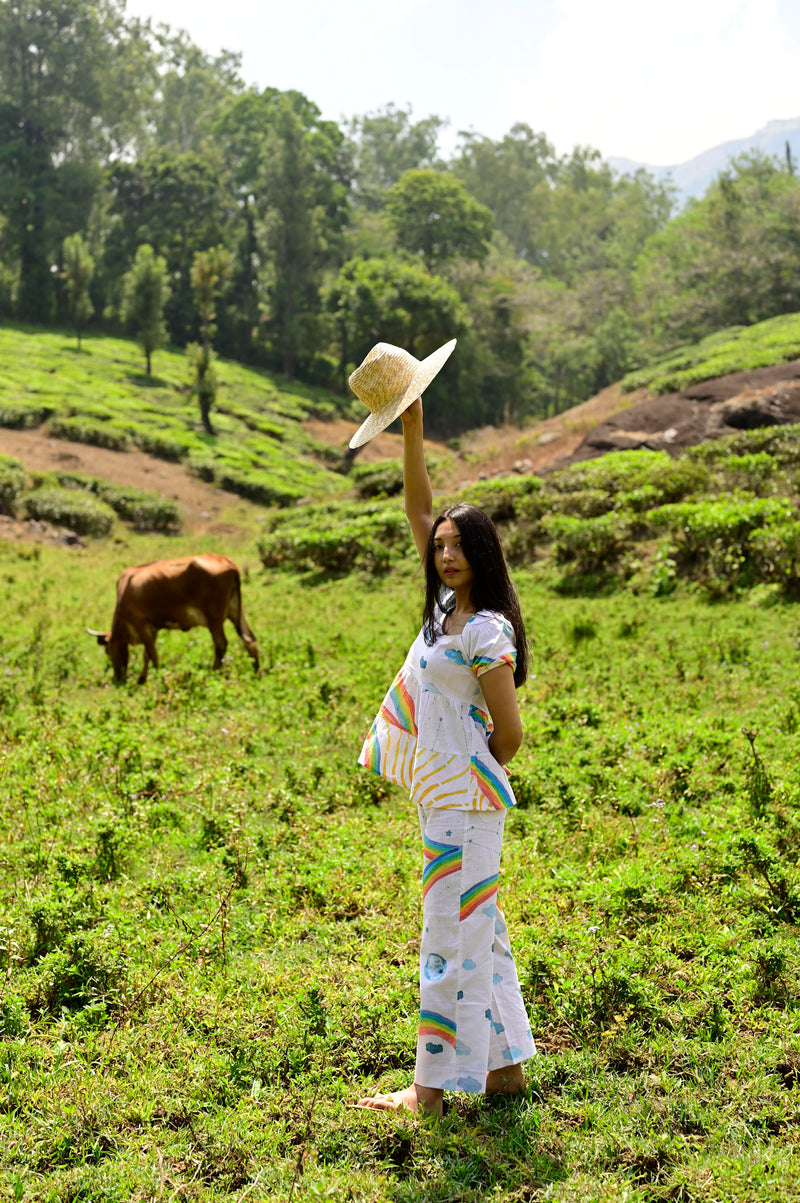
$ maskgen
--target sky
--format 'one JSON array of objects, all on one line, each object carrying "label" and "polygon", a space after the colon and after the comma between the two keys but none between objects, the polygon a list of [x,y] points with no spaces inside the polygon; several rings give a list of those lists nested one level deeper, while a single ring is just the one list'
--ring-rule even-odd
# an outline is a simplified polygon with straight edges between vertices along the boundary
[{"label": "sky", "polygon": [[500,139],[515,122],[525,122],[565,153],[577,145],[592,146],[608,157],[619,156],[656,166],[677,165],[722,142],[749,136],[770,120],[800,117],[800,4],[795,0],[671,0],[668,5],[639,0],[386,0],[224,0],[127,0],[127,13],[186,30],[194,42],[210,55],[223,48],[242,53],[242,76],[248,85],[300,90],[317,104],[326,118],[340,120],[394,105],[411,108],[416,119],[434,114],[449,121],[442,149],[452,151],[461,129]]}]

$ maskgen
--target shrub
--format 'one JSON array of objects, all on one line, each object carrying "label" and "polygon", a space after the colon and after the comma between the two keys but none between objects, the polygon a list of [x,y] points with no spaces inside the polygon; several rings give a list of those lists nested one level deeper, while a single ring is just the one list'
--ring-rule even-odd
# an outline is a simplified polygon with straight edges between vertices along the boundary
[{"label": "shrub", "polygon": [[786,523],[792,517],[792,508],[787,501],[775,499],[730,500],[721,499],[696,503],[685,502],[659,508],[650,512],[647,519],[655,529],[670,531],[675,549],[674,558],[679,568],[693,572],[714,597],[721,598],[738,586],[753,583],[759,572],[751,540],[754,530]]},{"label": "shrub", "polygon": [[160,494],[130,487],[116,486],[97,478],[84,474],[63,472],[54,474],[57,484],[66,489],[83,490],[94,495],[111,507],[119,517],[132,524],[136,531],[174,531],[180,524],[178,504]]},{"label": "shrub", "polygon": [[586,490],[598,490],[614,496],[625,495],[646,488],[653,489],[659,504],[680,499],[706,488],[709,480],[709,472],[705,466],[683,458],[675,461],[664,451],[631,450],[615,452],[575,464],[552,474],[544,485],[546,492],[559,494],[580,492]]},{"label": "shrub", "polygon": [[393,559],[406,553],[411,545],[411,537],[404,514],[399,509],[371,507],[352,514],[353,507],[344,506],[337,510],[323,506],[309,507],[289,521],[274,524],[272,532],[263,536],[258,543],[259,554],[265,567],[286,567],[296,569],[315,569],[338,573],[346,572],[355,567],[363,567],[373,572],[384,571]]},{"label": "shrub", "polygon": [[554,543],[556,560],[560,563],[574,563],[576,571],[582,573],[592,573],[604,570],[614,563],[624,549],[630,533],[630,520],[628,516],[612,512],[584,520],[566,515],[551,515],[544,520],[544,528]]},{"label": "shrub", "polygon": [[249,473],[228,468],[220,464],[214,471],[214,480],[219,487],[263,505],[291,506],[303,497],[305,490],[269,478],[263,473]]},{"label": "shrub", "polygon": [[710,548],[716,544],[732,549],[742,550],[746,545],[752,532],[758,528],[787,521],[792,517],[792,508],[789,502],[781,499],[755,499],[743,501],[721,499],[698,502],[684,502],[663,506],[649,512],[648,522],[656,529],[670,531],[679,552],[686,559],[701,558],[708,554]]},{"label": "shrub", "polygon": [[187,459],[189,455],[189,447],[185,444],[176,439],[144,429],[132,429],[131,436],[136,446],[145,453],[169,462],[180,462]]},{"label": "shrub", "polygon": [[90,495],[79,493],[75,489],[42,488],[24,497],[22,504],[28,517],[62,526],[82,535],[105,536],[113,528],[114,511],[102,501]]},{"label": "shrub", "polygon": [[800,583],[800,520],[787,522],[753,531],[750,540],[750,550],[759,580],[778,582],[789,592],[796,592]]},{"label": "shrub", "polygon": [[22,464],[13,458],[0,456],[0,514],[14,515],[16,503],[25,486],[25,472]]},{"label": "shrub", "polygon": [[57,411],[51,406],[16,404],[5,404],[0,407],[0,427],[15,429],[32,429],[41,425]]},{"label": "shrub", "polygon": [[58,1015],[64,1010],[77,1011],[92,1004],[102,1003],[111,1011],[118,1004],[120,989],[124,983],[127,965],[116,938],[111,932],[83,931],[68,935],[61,946],[48,953],[40,962],[29,1004],[32,1013]]},{"label": "shrub", "polygon": [[47,431],[50,436],[113,450],[129,450],[131,443],[130,438],[126,432],[111,425],[93,421],[80,417],[74,418],[54,418],[48,423]]},{"label": "shrub", "polygon": [[605,513],[614,507],[614,498],[612,494],[596,488],[589,488],[563,494],[553,499],[553,511],[560,514],[569,515],[582,518],[591,518]]},{"label": "shrub", "polygon": [[472,504],[484,510],[494,521],[499,523],[512,521],[516,518],[525,499],[538,495],[543,487],[540,477],[508,475],[476,483],[461,491],[456,495],[449,495],[438,500],[437,509],[441,510],[462,501]]},{"label": "shrub", "polygon": [[356,466],[351,473],[351,477],[356,493],[361,497],[392,496],[402,491],[403,485],[403,469],[402,462],[398,460],[383,460],[375,463]]},{"label": "shrub", "polygon": [[771,455],[780,467],[800,466],[800,424],[760,427],[699,444],[687,450],[684,454],[687,460],[722,468],[730,457],[766,454]]}]

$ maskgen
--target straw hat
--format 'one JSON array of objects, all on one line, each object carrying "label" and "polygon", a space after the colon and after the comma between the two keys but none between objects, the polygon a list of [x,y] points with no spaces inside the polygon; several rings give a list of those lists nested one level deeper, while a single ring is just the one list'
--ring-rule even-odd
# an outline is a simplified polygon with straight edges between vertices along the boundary
[{"label": "straw hat", "polygon": [[360,447],[390,425],[427,387],[442,368],[454,349],[457,339],[452,339],[421,362],[406,350],[387,343],[376,343],[361,364],[349,377],[350,388],[370,411],[370,415],[350,440],[350,448]]}]

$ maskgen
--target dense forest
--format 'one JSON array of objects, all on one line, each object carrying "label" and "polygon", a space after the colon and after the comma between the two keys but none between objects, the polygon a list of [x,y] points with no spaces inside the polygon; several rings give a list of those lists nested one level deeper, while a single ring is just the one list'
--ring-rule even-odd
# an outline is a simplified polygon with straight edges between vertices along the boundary
[{"label": "dense forest", "polygon": [[590,147],[559,156],[544,134],[518,123],[499,141],[464,132],[447,160],[438,151],[444,120],[393,106],[337,124],[300,92],[247,86],[236,54],[206,55],[182,33],[127,17],[123,0],[3,0],[0,4],[0,320],[130,332],[140,338],[148,359],[164,340],[192,348],[200,398],[212,351],[344,393],[348,373],[378,338],[402,344],[421,357],[455,334],[461,347],[434,411],[440,432],[552,414],[583,400],[648,357],[716,330],[800,309],[800,186],[791,163],[749,155],[731,163],[701,199],[676,215],[671,189],[643,173],[619,178]]}]

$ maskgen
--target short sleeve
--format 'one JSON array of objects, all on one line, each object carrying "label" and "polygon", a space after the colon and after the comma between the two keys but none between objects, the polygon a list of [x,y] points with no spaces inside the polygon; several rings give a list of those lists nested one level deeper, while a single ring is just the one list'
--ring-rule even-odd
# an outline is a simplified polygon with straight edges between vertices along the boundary
[{"label": "short sleeve", "polygon": [[516,650],[514,630],[502,616],[491,614],[481,614],[464,629],[467,636],[465,641],[471,670],[478,677],[500,665],[507,664],[514,670],[516,666]]}]

